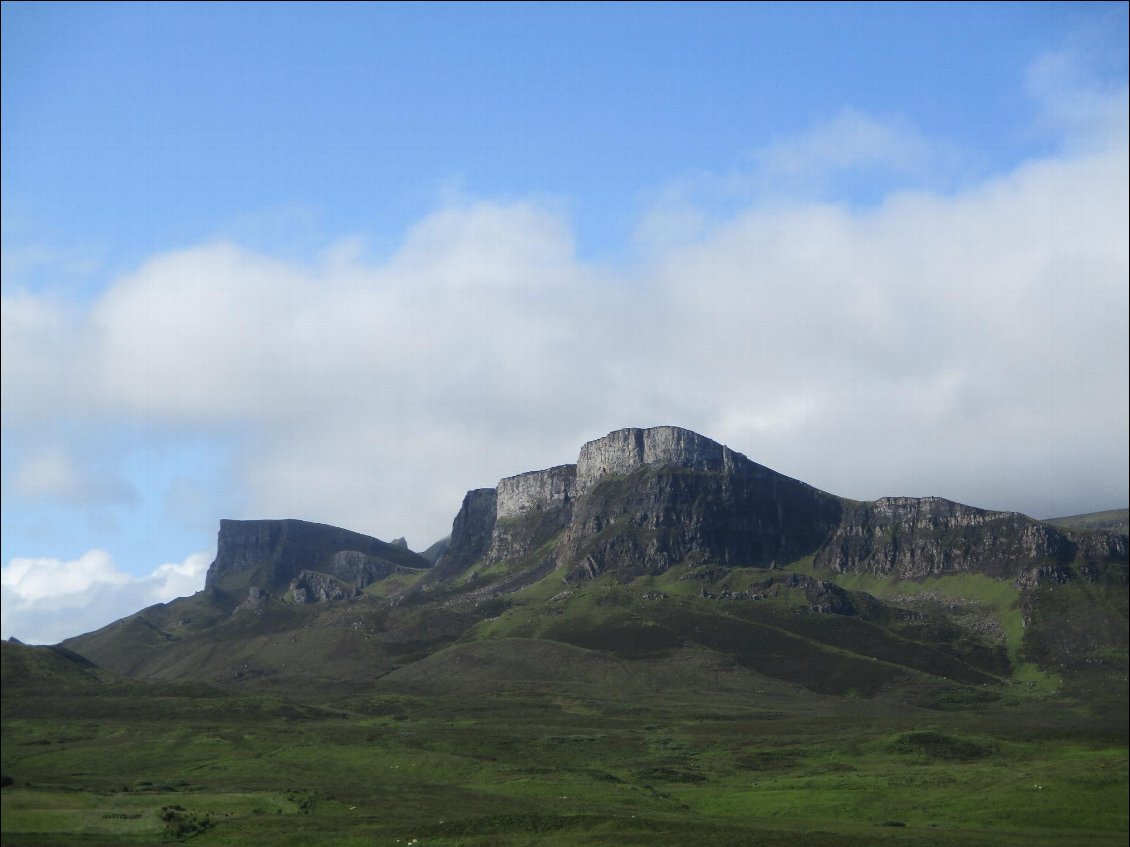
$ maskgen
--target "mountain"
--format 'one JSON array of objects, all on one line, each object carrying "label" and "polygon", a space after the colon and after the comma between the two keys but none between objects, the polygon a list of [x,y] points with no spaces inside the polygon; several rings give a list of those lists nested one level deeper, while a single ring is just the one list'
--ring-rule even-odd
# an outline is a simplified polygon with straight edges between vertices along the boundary
[{"label": "mountain", "polygon": [[625,576],[661,571],[673,565],[702,564],[771,568],[811,556],[817,565],[838,572],[870,572],[910,579],[970,570],[993,576],[1039,579],[1046,568],[1083,568],[1100,563],[1126,561],[1126,535],[1112,532],[1071,532],[1014,513],[985,511],[938,498],[884,498],[869,504],[844,500],[782,475],[700,435],[673,427],[620,430],[583,446],[577,463],[502,479],[495,488],[470,491],[455,522],[449,548],[438,560],[430,582],[451,580],[472,567],[528,560],[535,572],[564,566],[567,580],[594,576],[609,569]]},{"label": "mountain", "polygon": [[218,538],[217,555],[206,576],[205,589],[217,595],[244,596],[253,587],[259,591],[294,593],[299,603],[309,599],[330,599],[327,594],[355,589],[395,574],[427,568],[431,563],[402,544],[388,543],[344,529],[298,520],[260,520],[242,521],[222,520]]},{"label": "mountain", "polygon": [[[669,673],[673,662],[697,680],[703,656],[818,693],[870,697],[892,694],[940,703],[964,686],[998,686],[1053,673],[1079,676],[1126,666],[1128,536],[1117,531],[1060,527],[1015,513],[987,511],[937,498],[886,498],[867,503],[844,499],[773,471],[704,436],[676,427],[619,430],[581,446],[577,463],[514,476],[466,494],[448,540],[424,555],[346,530],[300,521],[223,521],[204,591],[142,612],[63,644],[103,667],[126,676],[284,690],[459,688],[504,675],[538,686],[569,672],[585,678],[597,656],[633,663],[634,673]],[[558,659],[556,664],[522,659],[533,642]]]}]

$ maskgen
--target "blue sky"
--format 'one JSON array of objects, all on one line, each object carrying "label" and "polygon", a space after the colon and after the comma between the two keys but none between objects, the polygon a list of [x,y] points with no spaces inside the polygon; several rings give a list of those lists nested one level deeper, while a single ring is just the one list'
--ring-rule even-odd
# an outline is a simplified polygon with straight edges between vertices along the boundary
[{"label": "blue sky", "polygon": [[446,532],[464,491],[518,472],[574,460],[579,443],[624,425],[681,424],[705,433],[778,470],[851,498],[931,494],[1045,517],[1127,504],[1127,4],[285,4],[62,4],[5,2],[2,7],[3,399],[3,636],[52,641],[200,586],[220,517],[304,517],[425,546]]}]

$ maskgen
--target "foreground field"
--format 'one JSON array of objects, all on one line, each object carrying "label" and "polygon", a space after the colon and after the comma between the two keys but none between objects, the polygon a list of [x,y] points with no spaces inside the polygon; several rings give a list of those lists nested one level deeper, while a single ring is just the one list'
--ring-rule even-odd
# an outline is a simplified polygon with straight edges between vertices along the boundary
[{"label": "foreground field", "polygon": [[[212,689],[111,682],[63,688],[51,695],[5,695],[3,724],[3,845],[132,845],[189,839],[199,845],[616,845],[647,844],[746,845],[985,844],[992,845],[1125,844],[1127,832],[1127,750],[1125,721],[1073,702],[1068,694],[990,697],[976,709],[922,709],[895,695],[866,699],[822,696],[739,670],[708,695],[680,683],[705,674],[688,654],[666,662],[607,666],[596,684],[522,686],[497,679],[496,692],[459,696],[435,692],[435,680],[412,679],[364,693],[300,703],[269,695],[231,696]],[[443,668],[477,666],[479,677],[492,671],[475,652],[454,650]],[[586,651],[562,647],[531,657],[542,664],[585,658]],[[520,653],[547,648],[518,640],[495,648]],[[621,672],[624,686],[608,685]]]}]

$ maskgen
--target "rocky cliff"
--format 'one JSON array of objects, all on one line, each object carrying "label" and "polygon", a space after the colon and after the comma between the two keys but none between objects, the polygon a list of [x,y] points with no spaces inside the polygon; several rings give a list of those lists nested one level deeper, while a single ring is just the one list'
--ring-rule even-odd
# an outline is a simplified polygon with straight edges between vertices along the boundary
[{"label": "rocky cliff", "polygon": [[[206,679],[224,684],[310,684],[346,679],[367,685],[398,667],[442,655],[453,641],[545,639],[626,658],[671,658],[689,642],[761,674],[825,693],[877,693],[910,673],[981,686],[1010,675],[1015,662],[1033,660],[1060,673],[1109,668],[1126,676],[1127,534],[1058,528],[1015,513],[982,510],[938,498],[886,498],[866,503],[845,500],[763,467],[729,448],[684,429],[622,429],[582,446],[577,463],[504,478],[494,487],[468,491],[435,565],[398,544],[304,521],[223,521],[206,591],[150,608],[66,644],[105,668],[138,677]],[[880,599],[842,584],[836,574],[863,572],[902,581]],[[981,580],[914,580],[970,571],[1002,580],[988,596],[963,596],[967,586],[982,589]],[[394,574],[379,590],[363,591],[365,584]]]},{"label": "rocky cliff", "polygon": [[298,520],[222,520],[219,533],[216,558],[209,568],[206,578],[206,589],[234,596],[244,596],[250,587],[283,593],[303,571],[316,572],[357,587],[363,587],[402,568],[419,569],[429,567],[429,562],[403,546],[390,544],[361,534],[330,526]]},{"label": "rocky cliff", "polygon": [[305,570],[300,572],[290,584],[290,591],[294,602],[298,604],[336,600],[350,599],[360,595],[361,590],[356,583],[340,579],[313,571]]},{"label": "rocky cliff", "polygon": [[936,497],[917,498],[891,497],[868,503],[847,503],[840,523],[816,556],[816,565],[838,572],[867,572],[907,579],[967,571],[1034,584],[1048,578],[1064,580],[1078,573],[1086,576],[1091,568],[1101,563],[1127,560],[1127,536],[1109,532],[1070,532],[1017,513],[982,510]]},{"label": "rocky cliff", "polygon": [[496,519],[497,494],[495,489],[484,488],[470,491],[466,495],[459,511],[454,519],[449,543],[436,561],[432,572],[428,574],[425,583],[432,584],[455,578],[484,556],[489,550]]},{"label": "rocky cliff", "polygon": [[884,498],[868,504],[847,501],[766,468],[725,446],[688,430],[667,426],[648,429],[624,428],[582,445],[577,463],[505,478],[494,488],[470,492],[453,526],[450,548],[439,558],[433,577],[438,581],[454,579],[472,570],[508,562],[533,574],[560,567],[565,580],[588,578],[612,569],[625,576],[660,571],[677,564],[711,563],[771,567],[811,556],[817,566],[837,572],[868,572],[908,579],[971,570],[1028,584],[1089,574],[1100,563],[1127,561],[1127,537],[1119,533],[1069,532],[1016,513],[986,511],[939,498]]},{"label": "rocky cliff", "polygon": [[730,473],[740,466],[747,468],[754,464],[745,457],[720,444],[691,431],[671,426],[664,426],[646,429],[631,428],[615,431],[602,438],[591,441],[582,446],[576,469],[578,494],[588,493],[606,476],[626,475],[647,466],[663,466],[717,473]]},{"label": "rocky cliff", "polygon": [[[814,553],[839,521],[839,499],[754,463],[742,455],[693,432],[673,427],[619,430],[583,445],[577,463],[502,479],[489,497],[488,489],[470,493],[453,527],[451,547],[437,563],[437,576],[454,577],[479,562],[486,565],[538,555],[529,565],[543,571],[547,558],[576,576],[592,575],[613,567],[624,574],[660,570],[680,562],[709,560],[727,564],[770,565]],[[477,508],[470,507],[473,494]]]}]

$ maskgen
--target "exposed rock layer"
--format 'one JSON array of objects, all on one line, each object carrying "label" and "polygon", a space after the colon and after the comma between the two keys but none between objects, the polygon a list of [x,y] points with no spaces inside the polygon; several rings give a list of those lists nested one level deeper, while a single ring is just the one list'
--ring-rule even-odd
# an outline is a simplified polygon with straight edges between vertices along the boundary
[{"label": "exposed rock layer", "polygon": [[243,593],[253,587],[285,592],[302,571],[315,571],[346,583],[362,587],[402,567],[415,569],[429,567],[429,562],[406,548],[340,528],[297,520],[222,520],[218,537],[217,554],[206,575],[206,589],[230,594]]},{"label": "exposed rock layer", "polygon": [[1068,574],[1107,561],[1125,561],[1127,557],[1127,536],[1106,532],[1072,533],[1014,512],[994,512],[967,506],[936,497],[918,498],[898,497],[845,506],[843,520],[817,555],[816,564],[837,572],[865,572],[911,578],[974,570],[996,578],[1010,578],[1034,584],[1049,578],[1068,579]]},{"label": "exposed rock layer", "polygon": [[1103,562],[1126,562],[1127,536],[1110,532],[1072,533],[1016,513],[981,510],[939,498],[887,497],[868,504],[847,501],[775,472],[714,441],[684,429],[666,426],[647,429],[622,429],[583,445],[577,463],[505,478],[495,488],[470,492],[453,526],[450,548],[438,559],[434,580],[452,580],[476,565],[513,561],[541,573],[550,559],[570,579],[592,577],[610,569],[626,575],[662,570],[678,563],[711,562],[768,567],[811,556],[818,566],[841,572],[869,572],[909,579],[968,570],[1027,584],[1074,577]]}]

